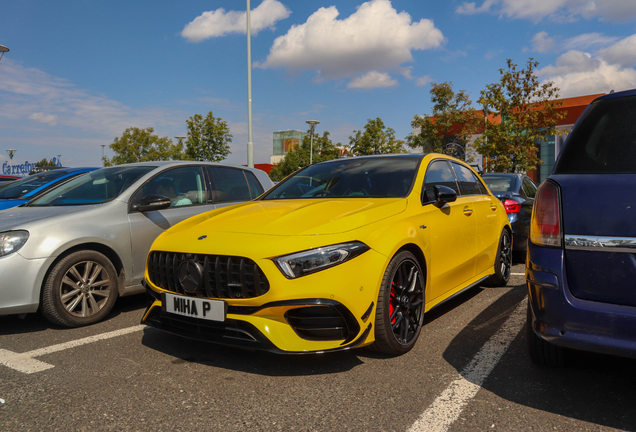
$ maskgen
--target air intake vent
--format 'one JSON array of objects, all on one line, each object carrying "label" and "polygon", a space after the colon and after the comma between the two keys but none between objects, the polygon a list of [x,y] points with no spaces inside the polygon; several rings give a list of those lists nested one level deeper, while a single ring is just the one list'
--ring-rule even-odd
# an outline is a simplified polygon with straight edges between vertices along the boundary
[{"label": "air intake vent", "polygon": [[154,251],[149,256],[148,270],[150,281],[155,285],[165,290],[180,294],[221,299],[244,299],[257,297],[269,292],[269,283],[263,272],[254,261],[244,257],[175,253]]}]

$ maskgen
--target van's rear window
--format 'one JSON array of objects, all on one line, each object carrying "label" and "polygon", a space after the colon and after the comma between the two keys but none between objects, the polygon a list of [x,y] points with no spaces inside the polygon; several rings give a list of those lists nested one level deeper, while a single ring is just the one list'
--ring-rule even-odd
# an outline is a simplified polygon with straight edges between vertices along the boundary
[{"label": "van's rear window", "polygon": [[588,107],[568,138],[554,169],[554,174],[629,174],[636,173],[636,96],[611,99],[598,102]]}]

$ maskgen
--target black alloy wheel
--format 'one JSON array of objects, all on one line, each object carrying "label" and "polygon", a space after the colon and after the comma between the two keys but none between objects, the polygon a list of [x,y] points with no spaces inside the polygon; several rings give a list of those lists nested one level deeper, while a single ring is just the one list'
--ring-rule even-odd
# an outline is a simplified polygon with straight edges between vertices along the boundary
[{"label": "black alloy wheel", "polygon": [[401,355],[412,349],[418,339],[422,326],[424,314],[424,276],[420,264],[414,255],[408,251],[402,251],[391,260],[385,272],[379,294],[375,322],[375,341],[371,348],[382,353],[393,355]]},{"label": "black alloy wheel", "polygon": [[508,230],[504,229],[501,235],[494,265],[494,274],[487,279],[486,285],[494,287],[506,286],[510,278],[512,266],[512,249],[511,236]]}]

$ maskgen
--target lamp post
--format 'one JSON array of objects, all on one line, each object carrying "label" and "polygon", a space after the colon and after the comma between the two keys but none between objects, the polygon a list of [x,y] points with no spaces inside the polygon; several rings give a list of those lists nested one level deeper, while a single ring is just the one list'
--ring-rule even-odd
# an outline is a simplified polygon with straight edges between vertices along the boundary
[{"label": "lamp post", "polygon": [[5,47],[7,46],[0,45],[0,61],[4,54],[4,53],[9,52],[9,48]]},{"label": "lamp post", "polygon": [[254,167],[253,156],[252,127],[252,107],[251,84],[251,38],[250,11],[250,0],[247,0],[247,9],[246,13],[247,29],[247,58],[248,88],[248,132],[247,155],[247,161],[248,167],[252,168]]},{"label": "lamp post", "polygon": [[15,149],[8,149],[6,150],[9,156],[11,162],[11,159],[12,161],[14,155],[17,150]]},{"label": "lamp post", "polygon": [[310,166],[313,162],[313,138],[315,127],[315,126],[321,122],[314,120],[309,120],[305,122],[310,125]]}]

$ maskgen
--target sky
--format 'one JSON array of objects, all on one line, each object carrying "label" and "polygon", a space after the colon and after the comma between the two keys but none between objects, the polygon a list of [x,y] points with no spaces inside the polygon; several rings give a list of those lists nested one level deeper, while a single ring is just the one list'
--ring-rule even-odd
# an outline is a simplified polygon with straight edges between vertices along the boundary
[{"label": "sky", "polygon": [[[380,118],[402,140],[410,133],[413,115],[429,115],[431,83],[451,82],[455,91],[466,90],[475,104],[485,86],[497,82],[508,58],[523,68],[531,57],[539,62],[536,73],[541,82],[553,81],[564,98],[636,88],[636,0],[369,0],[251,0],[252,125],[255,163],[270,163],[274,131],[293,129],[307,130],[306,120],[317,120],[316,133],[329,132],[334,143],[348,144],[355,130],[362,130],[369,119]],[[5,149],[16,149],[13,164],[60,156],[63,166],[101,166],[101,155],[114,156],[108,146],[129,127],[154,128],[156,135],[172,138],[187,134],[186,120],[197,113],[205,117],[208,112],[228,123],[233,138],[226,163],[247,164],[248,119],[246,1],[86,0],[24,0],[3,2],[0,17],[0,44],[10,48],[0,61],[0,165],[9,159]]]}]

